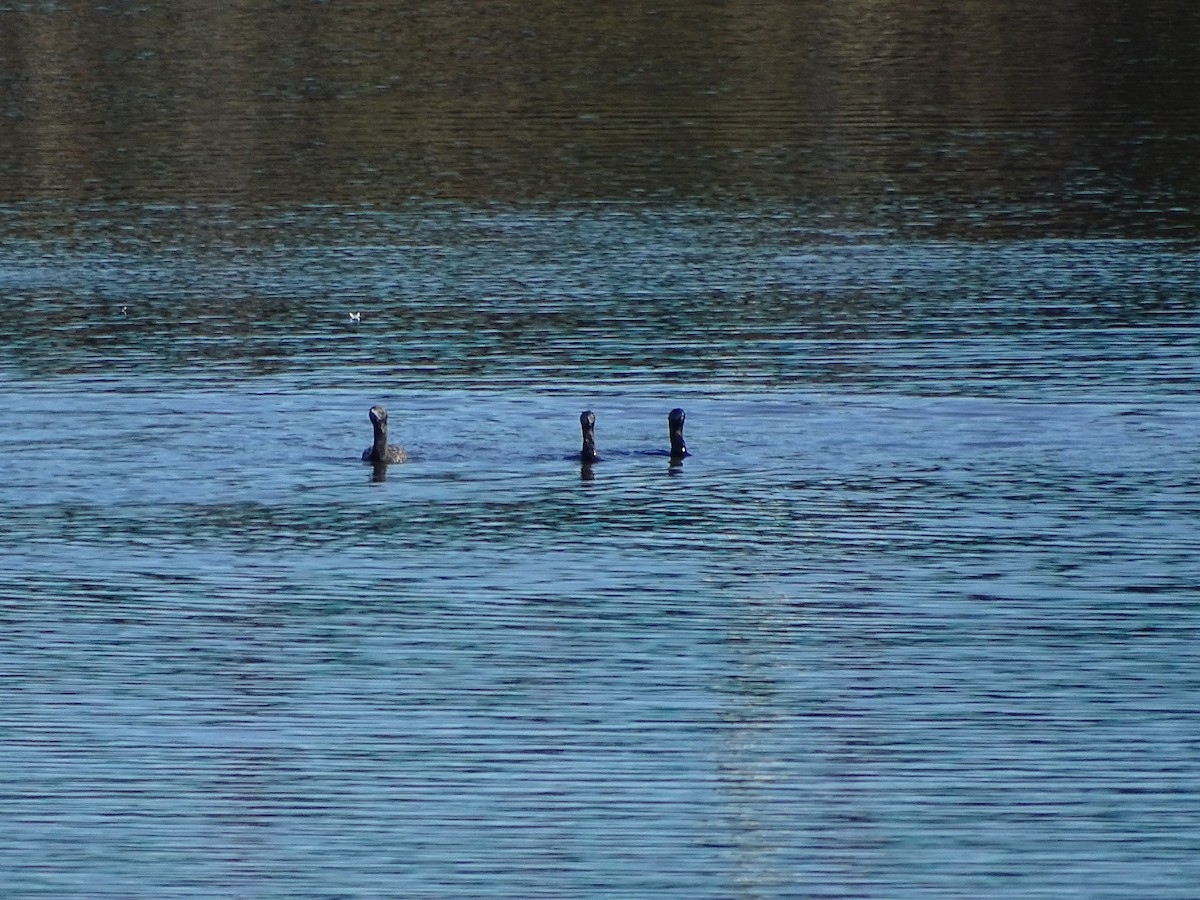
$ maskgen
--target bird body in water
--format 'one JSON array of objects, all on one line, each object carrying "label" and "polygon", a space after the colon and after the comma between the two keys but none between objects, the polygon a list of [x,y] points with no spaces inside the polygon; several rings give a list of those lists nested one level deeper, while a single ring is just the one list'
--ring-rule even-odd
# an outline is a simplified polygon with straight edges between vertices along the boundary
[{"label": "bird body in water", "polygon": [[581,413],[580,420],[582,435],[582,446],[579,459],[584,463],[591,463],[599,460],[596,450],[594,430],[595,426],[595,415],[589,410]]},{"label": "bird body in water", "polygon": [[374,438],[372,446],[364,451],[362,456],[363,462],[370,462],[377,465],[406,462],[407,454],[403,448],[397,445],[388,445],[387,440],[388,431],[387,424],[387,412],[384,407],[377,405],[370,409],[369,416],[374,432]]},{"label": "bird body in water", "polygon": [[671,444],[670,455],[673,460],[681,459],[689,455],[684,441],[683,432],[685,417],[685,411],[681,408],[676,408],[671,410],[668,417],[670,444]]}]

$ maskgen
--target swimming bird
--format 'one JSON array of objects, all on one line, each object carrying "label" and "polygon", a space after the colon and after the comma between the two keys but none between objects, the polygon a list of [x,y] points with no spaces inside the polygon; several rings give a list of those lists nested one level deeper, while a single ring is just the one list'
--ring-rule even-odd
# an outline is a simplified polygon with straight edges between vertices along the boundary
[{"label": "swimming bird", "polygon": [[673,408],[668,415],[669,433],[671,448],[670,453],[672,460],[678,460],[690,455],[687,451],[683,435],[683,431],[685,419],[685,411],[681,408]]},{"label": "swimming bird", "polygon": [[580,460],[585,463],[591,463],[599,460],[596,450],[594,430],[595,424],[595,415],[589,410],[581,413],[580,420],[582,435],[582,448],[580,454]]},{"label": "swimming bird", "polygon": [[372,446],[363,452],[362,458],[364,462],[370,462],[376,465],[405,462],[408,456],[402,446],[387,444],[387,411],[383,406],[375,405],[369,411],[369,416],[374,432],[374,438]]},{"label": "swimming bird", "polygon": [[361,322],[361,312],[350,312],[349,315],[350,319],[355,322]]}]

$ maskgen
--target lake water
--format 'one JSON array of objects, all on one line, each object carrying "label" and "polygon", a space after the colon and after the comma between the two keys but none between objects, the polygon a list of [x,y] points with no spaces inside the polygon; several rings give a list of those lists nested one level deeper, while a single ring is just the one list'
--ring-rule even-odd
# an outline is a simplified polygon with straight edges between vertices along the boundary
[{"label": "lake water", "polygon": [[[1187,4],[1158,3],[1140,16],[1066,3],[1004,13],[969,2],[949,22],[937,5],[848,4],[837,13],[799,5],[665,4],[631,17],[507,5],[243,7],[216,23],[199,9],[1,7],[0,351],[0,884],[13,897],[597,897],[964,896],[1193,897],[1200,879],[1200,230],[1197,226],[1196,12]],[[360,460],[377,402],[412,459],[378,474]],[[578,416],[594,410],[601,462],[580,467]],[[666,416],[685,407],[689,458],[669,460]]]}]

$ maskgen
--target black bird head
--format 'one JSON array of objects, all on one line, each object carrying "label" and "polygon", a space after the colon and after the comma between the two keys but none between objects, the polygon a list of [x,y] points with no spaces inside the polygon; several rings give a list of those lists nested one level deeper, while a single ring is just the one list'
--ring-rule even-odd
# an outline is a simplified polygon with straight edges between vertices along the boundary
[{"label": "black bird head", "polygon": [[386,432],[387,426],[387,411],[383,406],[375,405],[369,411],[369,417],[374,429]]}]

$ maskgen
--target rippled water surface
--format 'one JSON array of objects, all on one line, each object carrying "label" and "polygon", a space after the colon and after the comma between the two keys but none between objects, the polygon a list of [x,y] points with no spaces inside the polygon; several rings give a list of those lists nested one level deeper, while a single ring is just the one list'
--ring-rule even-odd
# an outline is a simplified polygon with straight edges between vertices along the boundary
[{"label": "rippled water surface", "polygon": [[[631,21],[431,4],[422,14],[314,3],[287,20],[270,8],[202,29],[120,4],[86,13],[2,4],[0,214],[0,883],[6,896],[593,897],[967,896],[1192,897],[1200,880],[1200,255],[1194,218],[1194,14],[1156,4],[1143,21],[1096,8],[1018,24],[968,2],[951,22],[931,6],[832,12],[667,3]],[[377,472],[359,460],[379,402],[411,461]],[[594,410],[601,461],[580,466],[578,415]],[[685,407],[689,458],[669,459],[666,416]]]},{"label": "rippled water surface", "polygon": [[[935,242],[815,232],[772,217],[604,208],[556,215],[438,211],[386,218],[314,247],[136,253],[84,245],[9,251],[4,278],[21,305],[6,314],[1,546],[6,707],[4,842],[11,879],[26,891],[178,892],[720,895],[1041,890],[1183,895],[1196,878],[1198,630],[1197,347],[1193,248],[1141,241]],[[377,481],[357,457],[370,438],[365,407],[382,401],[414,459]],[[665,454],[667,409],[685,406],[691,457],[673,468]],[[596,410],[602,462],[581,470],[576,419],[580,408]]]}]

